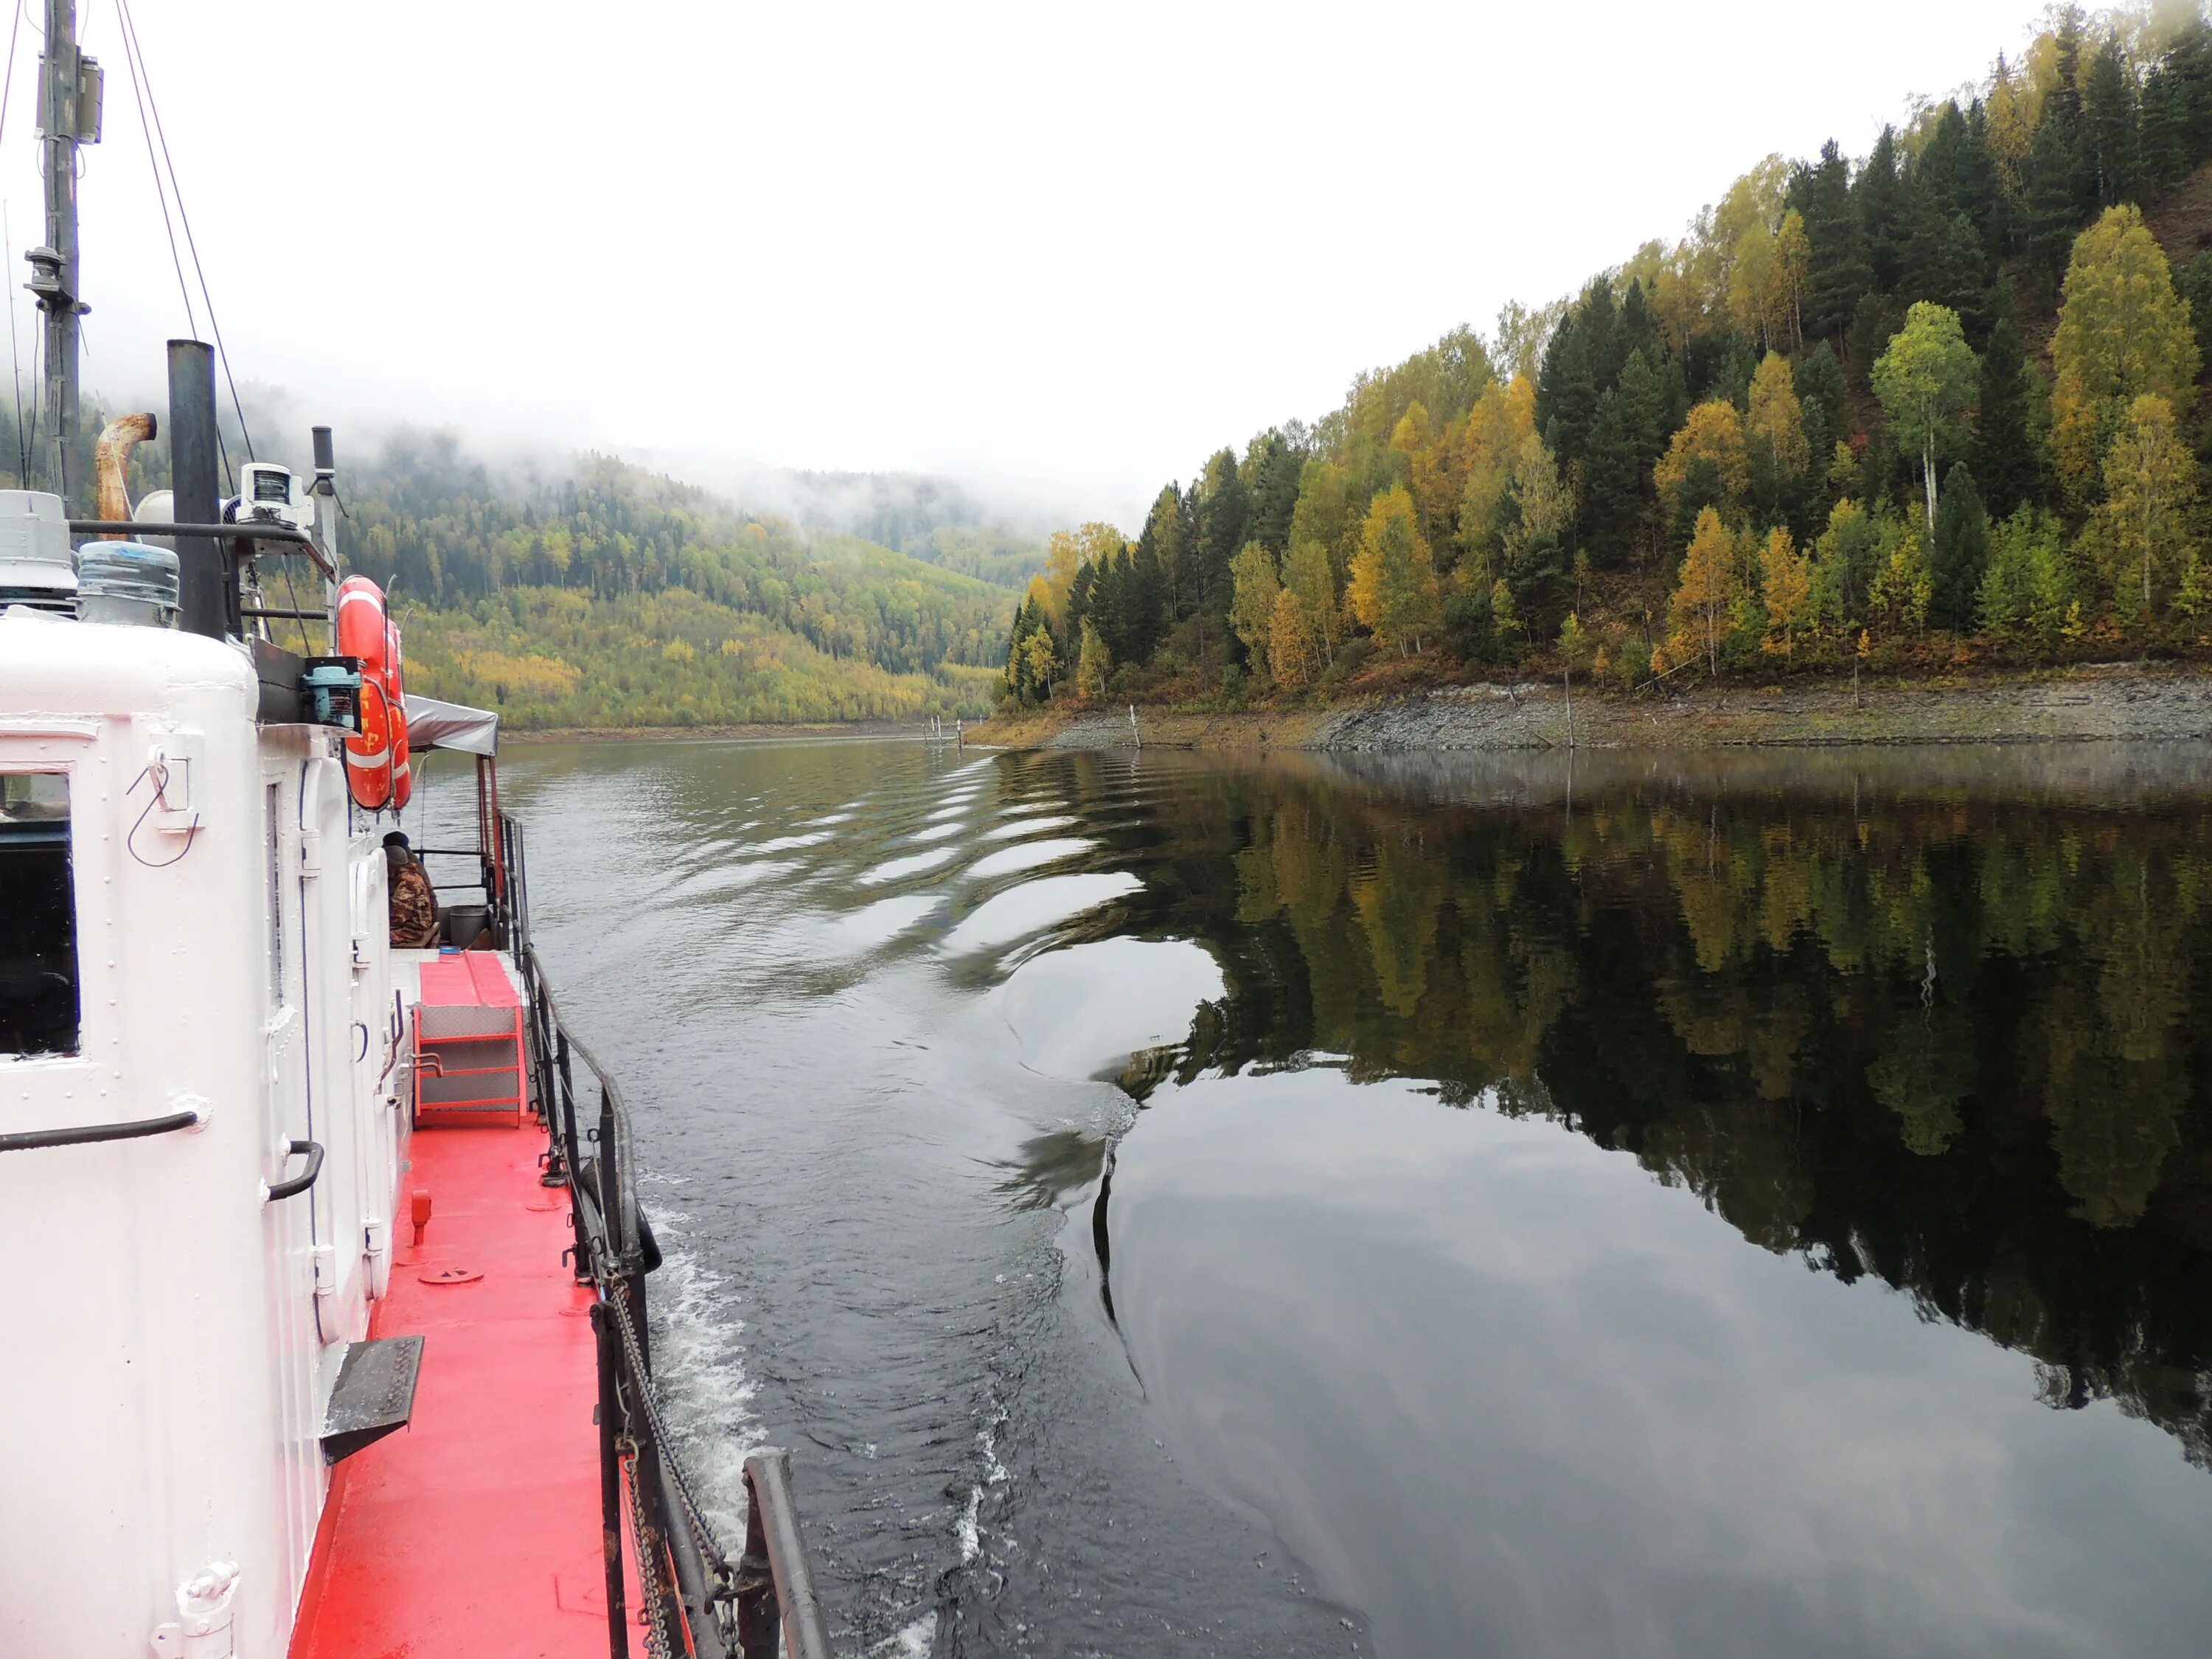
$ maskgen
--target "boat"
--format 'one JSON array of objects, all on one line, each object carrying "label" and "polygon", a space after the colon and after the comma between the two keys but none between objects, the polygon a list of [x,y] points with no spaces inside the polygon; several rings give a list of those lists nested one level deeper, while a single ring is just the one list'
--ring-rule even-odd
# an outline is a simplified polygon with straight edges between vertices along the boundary
[{"label": "boat", "polygon": [[[374,585],[345,576],[333,435],[314,428],[311,475],[258,460],[224,477],[214,347],[191,338],[167,346],[167,409],[108,422],[85,478],[78,431],[76,149],[100,136],[100,70],[77,46],[73,0],[46,0],[40,100],[46,241],[28,254],[45,343],[36,488],[0,492],[0,1246],[13,1265],[0,1304],[9,1340],[0,1375],[0,1654],[98,1659],[353,1659],[393,1654],[830,1655],[826,1625],[781,1450],[745,1459],[744,1535],[723,1539],[664,1413],[653,1370],[647,1286],[658,1262],[623,1093],[567,1021],[532,945],[524,826],[500,799],[498,715],[408,694],[401,635]],[[393,946],[386,830],[425,753],[447,752],[475,777],[473,831],[421,854],[437,876],[434,935]],[[132,447],[161,432],[170,447],[170,487],[129,499]],[[276,623],[319,650],[283,649]]]}]

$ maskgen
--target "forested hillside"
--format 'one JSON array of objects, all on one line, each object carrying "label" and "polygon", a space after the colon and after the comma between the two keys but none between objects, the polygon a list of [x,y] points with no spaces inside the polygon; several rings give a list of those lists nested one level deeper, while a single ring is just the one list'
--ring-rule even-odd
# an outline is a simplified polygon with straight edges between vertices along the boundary
[{"label": "forested hillside", "polygon": [[2063,10],[2016,61],[2000,55],[1972,96],[1928,106],[1860,157],[1768,158],[1734,183],[1678,242],[1650,241],[1575,295],[1537,311],[1510,306],[1487,340],[1462,327],[1396,367],[1358,378],[1342,407],[1311,426],[1294,422],[1210,458],[1188,483],[1165,485],[1136,538],[1097,523],[1059,534],[1016,619],[1004,673],[1008,697],[1230,699],[1533,668],[1591,671],[1625,687],[1727,674],[1970,665],[2212,650],[2204,467],[2212,443],[2200,374],[2212,336],[2212,35],[2201,6],[2086,15]]},{"label": "forested hillside", "polygon": [[[787,516],[808,526],[849,533],[913,557],[1018,591],[1044,566],[1042,526],[1031,532],[970,495],[954,481],[918,475],[798,471],[782,475],[763,491],[770,500],[789,499]],[[740,489],[740,499],[749,499],[751,492]]]},{"label": "forested hillside", "polygon": [[[465,452],[453,434],[400,431],[369,457],[341,453],[341,547],[346,567],[385,586],[404,629],[411,691],[500,708],[513,726],[660,726],[917,719],[986,713],[995,697],[1014,599],[1007,572],[997,584],[836,531],[794,524],[607,457],[556,466],[496,468]],[[1022,557],[1017,540],[963,502],[959,513],[916,532],[1010,562]],[[259,457],[306,470],[303,423],[247,405]],[[133,454],[133,498],[168,483],[167,441],[158,438]],[[23,453],[9,408],[0,404],[0,482],[17,485]],[[92,438],[106,416],[93,410],[72,461],[79,477],[90,473]],[[228,460],[246,455],[236,414],[227,410],[222,435]]]}]

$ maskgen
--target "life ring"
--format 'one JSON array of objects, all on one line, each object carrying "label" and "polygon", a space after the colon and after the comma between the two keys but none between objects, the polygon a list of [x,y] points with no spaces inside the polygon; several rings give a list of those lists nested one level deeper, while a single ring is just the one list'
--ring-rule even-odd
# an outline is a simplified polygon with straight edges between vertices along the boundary
[{"label": "life ring", "polygon": [[394,805],[394,715],[398,707],[393,696],[391,676],[391,647],[395,635],[390,626],[381,589],[368,578],[357,575],[347,578],[339,589],[337,639],[340,653],[362,661],[362,689],[359,701],[360,732],[344,740],[349,791],[354,802],[364,811],[377,812]]},{"label": "life ring", "polygon": [[396,623],[387,620],[388,650],[386,657],[391,709],[392,767],[392,805],[395,811],[405,808],[411,797],[412,778],[404,676],[404,657],[400,632]]}]

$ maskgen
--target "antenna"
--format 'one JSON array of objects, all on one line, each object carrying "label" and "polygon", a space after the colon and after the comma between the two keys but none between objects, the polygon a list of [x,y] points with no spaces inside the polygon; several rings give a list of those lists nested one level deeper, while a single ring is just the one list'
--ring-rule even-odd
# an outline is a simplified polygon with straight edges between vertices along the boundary
[{"label": "antenna", "polygon": [[79,259],[76,196],[77,149],[100,139],[105,77],[96,60],[84,56],[78,48],[76,0],[46,0],[46,52],[41,60],[39,124],[46,210],[46,242],[25,253],[33,272],[27,286],[45,316],[45,363],[40,392],[42,441],[37,463],[42,485],[69,501],[68,457],[79,422],[79,317],[90,310],[78,297]]}]

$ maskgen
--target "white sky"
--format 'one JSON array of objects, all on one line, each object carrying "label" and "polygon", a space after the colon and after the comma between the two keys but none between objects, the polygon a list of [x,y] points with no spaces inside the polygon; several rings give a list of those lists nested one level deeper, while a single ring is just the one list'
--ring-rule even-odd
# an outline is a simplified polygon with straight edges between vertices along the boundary
[{"label": "white sky", "polygon": [[[744,464],[940,471],[1063,514],[1133,518],[1159,485],[1272,422],[1334,407],[1356,371],[1396,360],[1463,320],[1487,329],[1504,300],[1542,302],[1686,221],[1766,151],[1808,155],[1831,134],[1857,155],[1912,94],[1948,91],[2028,38],[2033,0],[1510,5],[839,5],[467,0],[135,0],[155,89],[236,371],[349,427],[401,418],[457,426],[477,444],[608,447],[710,483]],[[88,47],[109,69],[105,143],[88,152],[82,183],[89,386],[119,398],[159,386],[161,343],[182,320],[117,27],[116,0],[82,0]],[[40,3],[28,0],[0,161],[21,328],[20,252],[39,224],[29,89]]]}]

